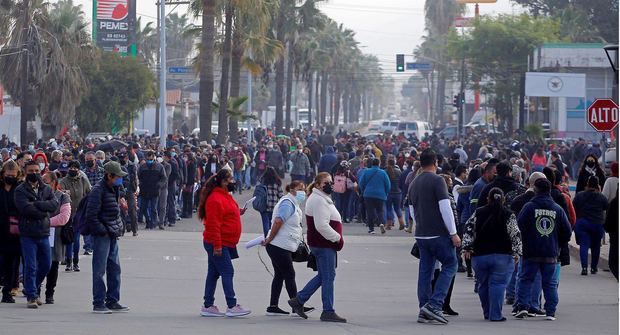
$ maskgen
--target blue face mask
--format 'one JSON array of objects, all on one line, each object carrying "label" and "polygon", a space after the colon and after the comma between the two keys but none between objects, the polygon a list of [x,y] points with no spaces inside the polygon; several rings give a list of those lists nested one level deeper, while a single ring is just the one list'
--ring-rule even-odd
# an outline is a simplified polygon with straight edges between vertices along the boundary
[{"label": "blue face mask", "polygon": [[34,148],[34,145],[30,145],[28,146],[29,150],[34,150],[35,146]]},{"label": "blue face mask", "polygon": [[114,183],[113,181],[113,185],[116,186],[120,186],[122,183],[123,182],[122,177],[118,177]]},{"label": "blue face mask", "polygon": [[148,164],[152,164],[153,162],[153,160],[147,160],[146,163]]},{"label": "blue face mask", "polygon": [[305,201],[306,197],[306,195],[304,191],[298,190],[296,193],[296,199],[300,204]]},{"label": "blue face mask", "polygon": [[172,152],[171,155],[172,157],[176,157],[176,152]]}]

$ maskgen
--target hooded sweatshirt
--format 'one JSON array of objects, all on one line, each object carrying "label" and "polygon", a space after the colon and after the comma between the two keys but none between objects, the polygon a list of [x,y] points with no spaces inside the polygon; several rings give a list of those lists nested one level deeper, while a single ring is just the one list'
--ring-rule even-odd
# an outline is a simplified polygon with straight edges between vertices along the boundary
[{"label": "hooded sweatshirt", "polygon": [[523,247],[523,257],[529,261],[545,263],[556,263],[559,255],[560,246],[563,245],[569,241],[572,233],[569,221],[563,209],[555,203],[549,194],[539,194],[534,196],[530,202],[525,205],[519,214],[517,219],[518,225],[522,235]]},{"label": "hooded sweatshirt", "polygon": [[334,149],[332,146],[328,146],[324,155],[320,158],[318,166],[318,172],[331,172],[333,167],[338,163],[337,155],[335,154]]}]

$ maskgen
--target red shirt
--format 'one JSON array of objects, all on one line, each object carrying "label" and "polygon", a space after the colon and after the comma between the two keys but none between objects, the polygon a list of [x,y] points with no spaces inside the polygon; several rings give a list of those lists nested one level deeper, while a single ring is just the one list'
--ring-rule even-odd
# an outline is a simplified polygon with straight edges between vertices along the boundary
[{"label": "red shirt", "polygon": [[239,241],[241,233],[241,229],[240,210],[237,204],[230,194],[220,187],[215,187],[205,203],[205,209],[206,217],[203,221],[205,229],[203,233],[203,240],[213,245],[215,249],[219,249],[223,245],[229,247],[234,248]]}]

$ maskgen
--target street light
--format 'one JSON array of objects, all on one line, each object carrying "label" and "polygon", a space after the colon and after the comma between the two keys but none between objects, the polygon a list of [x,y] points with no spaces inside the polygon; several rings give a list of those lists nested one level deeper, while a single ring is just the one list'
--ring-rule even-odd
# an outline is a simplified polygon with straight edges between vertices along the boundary
[{"label": "street light", "polygon": [[[614,84],[612,90],[612,98],[617,104],[618,100],[618,87],[619,83],[618,72],[618,45],[609,45],[604,47],[605,52],[612,68],[614,72]],[[612,131],[612,135],[615,135],[616,141],[616,161],[618,161],[620,157],[620,152],[617,150],[620,145],[620,136],[618,136],[618,127]],[[603,151],[603,160],[605,165],[606,160],[605,158],[606,156],[605,151]]]},{"label": "street light", "polygon": [[613,70],[616,74],[617,76],[618,72],[618,45],[609,45],[604,47],[605,52],[607,56]]}]

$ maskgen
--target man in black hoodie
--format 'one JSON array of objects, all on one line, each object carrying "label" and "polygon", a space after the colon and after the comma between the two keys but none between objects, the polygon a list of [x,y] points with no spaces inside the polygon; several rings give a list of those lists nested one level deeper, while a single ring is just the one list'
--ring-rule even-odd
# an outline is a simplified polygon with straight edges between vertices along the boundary
[{"label": "man in black hoodie", "polygon": [[26,182],[22,183],[15,189],[14,200],[19,213],[18,221],[24,266],[23,282],[28,308],[37,308],[42,304],[37,291],[51,267],[51,250],[49,241],[50,231],[50,222],[49,217],[59,208],[59,203],[50,187],[41,181],[41,171],[39,166],[35,161],[30,161],[25,164]]},{"label": "man in black hoodie", "polygon": [[504,160],[499,163],[496,168],[497,170],[497,176],[488,184],[482,190],[478,200],[477,209],[487,204],[487,198],[490,190],[495,187],[499,188],[504,192],[506,201],[504,206],[510,207],[511,202],[518,196],[526,192],[526,188],[519,184],[512,176],[512,166],[509,161]]}]

